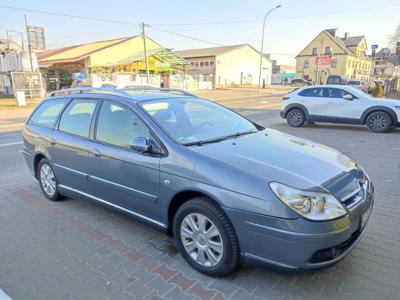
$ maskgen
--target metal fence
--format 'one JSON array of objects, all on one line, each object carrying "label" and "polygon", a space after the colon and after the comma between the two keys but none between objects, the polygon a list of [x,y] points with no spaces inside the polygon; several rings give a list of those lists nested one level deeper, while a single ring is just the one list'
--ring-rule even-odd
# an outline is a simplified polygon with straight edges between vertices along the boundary
[{"label": "metal fence", "polygon": [[43,98],[45,93],[44,82],[43,82],[41,73],[37,71],[31,72],[24,71],[26,72],[11,72],[11,77],[13,92],[15,96],[18,91],[22,91],[26,94],[24,95],[31,100]]}]

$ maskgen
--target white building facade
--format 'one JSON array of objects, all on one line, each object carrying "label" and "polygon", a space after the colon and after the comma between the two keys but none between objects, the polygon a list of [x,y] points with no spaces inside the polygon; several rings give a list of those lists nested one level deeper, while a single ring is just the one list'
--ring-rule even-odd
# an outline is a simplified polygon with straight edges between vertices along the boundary
[{"label": "white building facade", "polygon": [[[224,87],[247,86],[257,86],[259,77],[260,53],[255,48],[248,44],[242,44],[229,46],[197,49],[178,51],[176,52],[191,63],[191,68],[186,72],[193,76],[201,76],[207,80],[212,81],[213,88]],[[262,86],[271,84],[272,62],[263,56],[262,64],[261,81]]]}]

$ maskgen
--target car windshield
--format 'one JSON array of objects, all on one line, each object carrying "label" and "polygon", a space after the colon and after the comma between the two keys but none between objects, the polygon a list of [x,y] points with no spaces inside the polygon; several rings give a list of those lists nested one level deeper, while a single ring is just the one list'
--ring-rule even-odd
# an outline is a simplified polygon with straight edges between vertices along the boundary
[{"label": "car windshield", "polygon": [[231,138],[241,135],[257,132],[258,128],[251,122],[237,114],[221,106],[206,100],[197,98],[191,98],[173,98],[144,101],[140,103],[142,107],[174,141],[186,145],[193,145],[220,141],[224,139]]},{"label": "car windshield", "polygon": [[348,85],[359,85],[362,83],[359,81],[348,81]]}]

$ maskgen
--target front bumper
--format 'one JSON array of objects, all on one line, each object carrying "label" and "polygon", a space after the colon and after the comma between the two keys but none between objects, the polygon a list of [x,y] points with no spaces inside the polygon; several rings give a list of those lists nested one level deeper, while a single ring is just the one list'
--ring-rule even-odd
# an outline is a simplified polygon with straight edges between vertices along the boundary
[{"label": "front bumper", "polygon": [[286,269],[314,269],[329,266],[339,261],[349,254],[359,241],[366,230],[366,221],[362,227],[362,214],[368,214],[373,205],[373,194],[368,194],[364,200],[348,209],[349,213],[340,219],[326,222],[312,222],[303,218],[293,219],[283,219],[249,213],[233,209],[225,209],[236,230],[241,249],[241,255],[244,262],[267,264]]}]

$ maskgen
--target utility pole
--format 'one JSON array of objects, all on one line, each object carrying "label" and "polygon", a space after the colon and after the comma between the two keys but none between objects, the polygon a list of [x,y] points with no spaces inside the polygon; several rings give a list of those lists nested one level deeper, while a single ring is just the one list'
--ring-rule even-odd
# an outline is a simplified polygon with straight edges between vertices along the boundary
[{"label": "utility pole", "polygon": [[32,51],[29,35],[29,33],[27,19],[26,15],[24,15],[26,31],[27,35],[28,49],[29,53],[30,61],[31,72],[33,73],[33,68],[32,55]]},{"label": "utility pole", "polygon": [[147,51],[146,40],[146,36],[145,29],[147,25],[143,22],[141,23],[142,29],[142,36],[143,40],[144,54],[145,61],[146,75],[146,82],[148,86],[149,84],[149,73],[148,60]]},{"label": "utility pole", "polygon": [[317,54],[317,59],[316,57],[317,63],[316,78],[316,82],[314,83],[318,85],[319,83],[318,76],[319,78],[319,54]]},{"label": "utility pole", "polygon": [[266,19],[269,14],[273,11],[281,7],[281,5],[279,5],[271,9],[265,14],[263,22],[262,36],[261,45],[260,57],[259,74],[258,83],[258,87],[257,91],[260,92],[261,76],[262,70],[263,52],[264,37],[265,25]]}]

